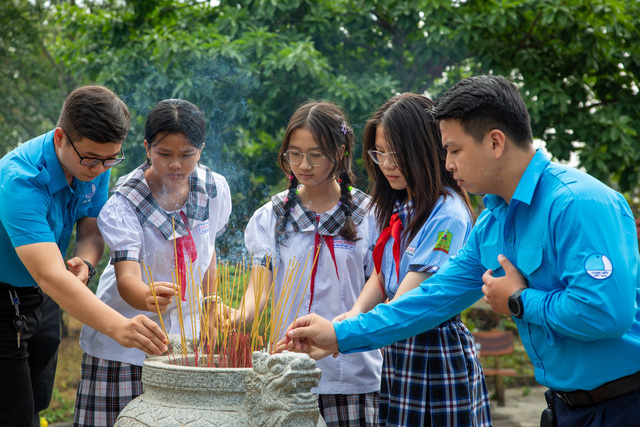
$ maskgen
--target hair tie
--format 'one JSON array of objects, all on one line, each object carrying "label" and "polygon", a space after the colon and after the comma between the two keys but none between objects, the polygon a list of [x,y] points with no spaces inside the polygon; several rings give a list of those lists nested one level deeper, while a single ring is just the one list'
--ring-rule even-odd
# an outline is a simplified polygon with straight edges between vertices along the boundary
[{"label": "hair tie", "polygon": [[288,196],[287,198],[286,196],[284,199],[285,202],[288,202],[289,200]]},{"label": "hair tie", "polygon": [[349,191],[352,191],[353,189],[352,185],[351,187],[350,185],[348,188]]},{"label": "hair tie", "polygon": [[295,194],[299,194],[299,190],[297,189],[295,189]]},{"label": "hair tie", "polygon": [[347,156],[349,155],[349,152],[347,151],[345,151],[344,155]]},{"label": "hair tie", "polygon": [[344,135],[346,135],[348,130],[346,123],[342,123],[341,130]]},{"label": "hair tie", "polygon": [[337,205],[340,206],[342,206],[342,201],[338,201]]},{"label": "hair tie", "polygon": [[292,180],[294,179],[294,175],[292,174],[288,176],[290,177],[287,179]]}]

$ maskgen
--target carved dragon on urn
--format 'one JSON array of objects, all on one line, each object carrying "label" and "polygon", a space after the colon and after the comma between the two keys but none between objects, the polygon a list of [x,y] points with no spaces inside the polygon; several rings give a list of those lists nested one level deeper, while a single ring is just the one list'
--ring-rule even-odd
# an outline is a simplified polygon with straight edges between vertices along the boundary
[{"label": "carved dragon on urn", "polygon": [[245,399],[247,414],[252,425],[258,425],[267,427],[276,426],[326,426],[319,412],[317,395],[309,391],[317,386],[322,372],[317,368],[314,361],[306,355],[287,352],[270,355],[266,353],[254,352],[252,358],[253,369],[248,373],[246,386],[247,394]]}]

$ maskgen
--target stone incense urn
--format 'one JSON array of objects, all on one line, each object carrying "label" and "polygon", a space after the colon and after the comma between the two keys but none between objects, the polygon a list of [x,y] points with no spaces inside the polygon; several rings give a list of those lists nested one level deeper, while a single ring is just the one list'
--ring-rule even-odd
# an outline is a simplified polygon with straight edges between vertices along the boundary
[{"label": "stone incense urn", "polygon": [[321,373],[312,359],[308,355],[287,352],[271,355],[261,352],[254,352],[252,356],[252,368],[225,368],[186,366],[170,363],[169,356],[155,357],[145,361],[142,372],[144,393],[129,403],[120,414],[115,425],[119,427],[140,426],[227,426],[232,427],[257,426],[301,426],[318,427],[326,425],[319,412],[317,395],[310,392],[311,387],[317,387]]}]

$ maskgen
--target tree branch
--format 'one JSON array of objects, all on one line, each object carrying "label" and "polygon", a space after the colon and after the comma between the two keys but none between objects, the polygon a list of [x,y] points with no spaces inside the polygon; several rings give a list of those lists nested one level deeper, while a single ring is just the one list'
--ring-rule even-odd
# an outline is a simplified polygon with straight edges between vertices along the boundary
[{"label": "tree branch", "polygon": [[539,12],[533,21],[528,31],[518,43],[515,50],[519,50],[523,48],[524,44],[525,41],[530,38],[532,33],[538,22],[543,12]]}]

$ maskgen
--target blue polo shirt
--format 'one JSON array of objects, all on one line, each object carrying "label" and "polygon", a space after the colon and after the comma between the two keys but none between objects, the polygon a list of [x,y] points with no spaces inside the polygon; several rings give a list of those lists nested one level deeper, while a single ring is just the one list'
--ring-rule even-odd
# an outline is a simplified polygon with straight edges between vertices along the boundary
[{"label": "blue polo shirt", "polygon": [[55,152],[52,131],[24,143],[9,153],[0,160],[0,250],[2,254],[0,258],[0,281],[18,287],[38,286],[18,257],[15,248],[27,244],[46,242],[52,242],[57,244],[63,256],[66,252],[74,224],[83,217],[97,217],[108,196],[110,169],[92,181],[84,182],[73,178],[73,189],[68,185],[64,172]]},{"label": "blue polo shirt", "polygon": [[334,324],[341,352],[362,351],[380,347],[432,328],[482,298],[482,275],[488,269],[494,270],[494,276],[503,276],[504,272],[496,257],[502,253],[513,263],[527,281],[529,288],[522,293],[524,317],[515,321],[526,350],[534,366],[537,382],[556,390],[593,389],[605,383],[640,371],[640,292],[638,276],[639,258],[635,222],[629,206],[622,196],[592,177],[575,169],[551,162],[543,153],[537,152],[527,167],[508,206],[500,197],[489,195],[485,197],[486,210],[481,214],[466,245],[432,277],[391,304],[381,304],[370,312]]}]

